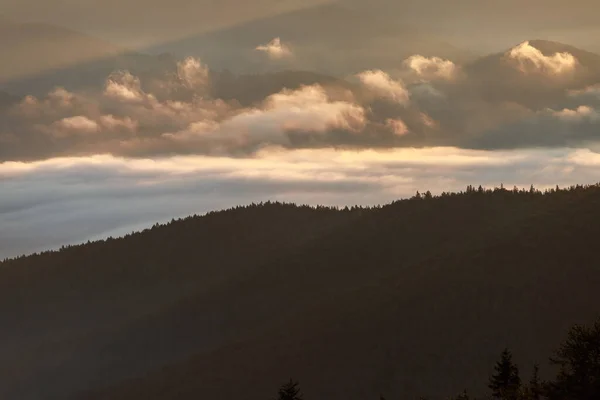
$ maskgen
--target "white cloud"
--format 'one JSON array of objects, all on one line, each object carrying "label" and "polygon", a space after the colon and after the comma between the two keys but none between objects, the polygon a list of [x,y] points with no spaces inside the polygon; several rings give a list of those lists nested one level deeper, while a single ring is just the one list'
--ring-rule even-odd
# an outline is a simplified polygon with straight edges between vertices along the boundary
[{"label": "white cloud", "polygon": [[120,71],[112,74],[107,80],[105,86],[104,95],[110,98],[126,102],[141,102],[148,98],[147,94],[143,92],[141,85],[140,79],[127,71]]},{"label": "white cloud", "polygon": [[43,98],[39,99],[34,96],[25,96],[22,101],[11,110],[16,115],[20,115],[27,118],[43,118],[54,117],[74,112],[76,107],[81,107],[84,102],[84,99],[72,92],[70,92],[63,88],[57,87]]},{"label": "white cloud", "polygon": [[184,61],[178,62],[177,66],[178,76],[185,86],[189,88],[198,90],[206,87],[209,81],[209,72],[208,67],[202,64],[200,60],[192,57],[187,57]]},{"label": "white cloud", "polygon": [[592,104],[597,107],[600,107],[600,84],[595,84],[579,89],[568,90],[567,94],[571,101],[576,103],[583,104]]},{"label": "white cloud", "polygon": [[74,101],[76,97],[74,93],[70,92],[63,88],[59,87],[54,90],[48,94],[48,98],[55,104],[60,106],[67,107],[72,106]]},{"label": "white cloud", "polygon": [[278,36],[266,44],[260,45],[255,48],[255,50],[266,53],[271,59],[280,59],[284,58],[291,57],[293,54],[289,46],[283,43]]},{"label": "white cloud", "polygon": [[581,120],[600,121],[600,113],[596,110],[588,106],[580,106],[575,109],[564,109],[559,111],[555,111],[551,110],[551,114],[557,117],[562,120],[567,121],[583,121]]},{"label": "white cloud", "polygon": [[386,72],[379,70],[369,70],[360,73],[357,75],[363,85],[364,85],[378,96],[402,104],[407,104],[409,101],[409,93],[402,81],[392,79]]},{"label": "white cloud", "polygon": [[100,128],[96,122],[84,116],[75,116],[73,117],[64,118],[52,124],[52,132],[57,136],[63,136],[72,134],[75,135],[85,135],[99,132]]},{"label": "white cloud", "polygon": [[458,68],[452,61],[436,57],[425,57],[421,55],[413,55],[403,62],[406,66],[420,77],[426,80],[442,79],[451,80],[457,76],[458,72]]},{"label": "white cloud", "polygon": [[434,129],[439,127],[439,123],[430,117],[427,113],[421,112],[420,114],[420,118],[423,124],[429,128],[430,128]]},{"label": "white cloud", "polygon": [[538,49],[533,47],[527,40],[508,51],[507,57],[515,62],[518,69],[524,73],[544,73],[550,75],[560,75],[574,71],[578,64],[578,60],[571,54],[567,52],[557,53],[551,56],[546,56]]},{"label": "white cloud", "polygon": [[291,131],[323,133],[331,129],[341,129],[351,131],[357,131],[363,128],[366,122],[364,109],[356,104],[344,101],[331,101],[323,88],[319,85],[303,86],[296,90],[285,89],[268,97],[259,108],[241,110],[218,123],[213,120],[208,119],[191,123],[186,129],[175,133],[168,133],[162,136],[176,140],[191,139],[196,140],[209,139],[222,142],[234,143],[238,145],[266,143],[287,143],[288,139],[285,134]]},{"label": "white cloud", "polygon": [[99,120],[99,124],[105,129],[113,131],[114,130],[123,130],[131,132],[135,132],[140,124],[136,121],[135,121],[129,117],[119,118],[109,114],[101,116]]},{"label": "white cloud", "polygon": [[328,129],[335,128],[357,131],[365,125],[365,117],[363,108],[347,101],[331,101],[323,88],[319,85],[311,85],[295,90],[284,89],[282,92],[269,96],[264,103],[264,114],[278,119],[278,125],[285,130],[306,130],[323,132]]},{"label": "white cloud", "polygon": [[399,136],[403,136],[409,133],[409,130],[406,124],[400,119],[394,119],[390,118],[386,120],[386,125],[395,135]]},{"label": "white cloud", "polygon": [[118,233],[193,213],[269,199],[315,204],[347,205],[384,203],[425,190],[435,192],[464,189],[468,184],[497,185],[528,187],[532,183],[541,188],[585,182],[595,182],[600,171],[600,156],[585,149],[526,150],[506,151],[479,151],[443,147],[439,148],[408,148],[379,151],[371,150],[356,151],[327,149],[317,150],[286,150],[274,148],[263,149],[253,158],[183,156],[149,159],[130,159],[104,155],[85,157],[56,158],[33,162],[0,162],[0,176],[4,190],[0,191],[0,257],[82,241],[95,237]]}]

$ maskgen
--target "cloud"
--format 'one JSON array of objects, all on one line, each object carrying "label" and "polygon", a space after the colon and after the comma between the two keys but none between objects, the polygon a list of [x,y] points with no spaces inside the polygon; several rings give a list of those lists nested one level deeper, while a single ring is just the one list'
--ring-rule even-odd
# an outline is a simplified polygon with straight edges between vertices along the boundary
[{"label": "cloud", "polygon": [[[471,77],[467,68],[460,79],[448,80],[452,66],[449,61],[434,57],[412,56],[404,67],[391,74],[378,69],[362,71],[347,81],[308,73],[278,73],[240,77],[213,73],[200,59],[190,58],[172,64],[171,69],[158,75],[146,74],[143,79],[127,71],[116,71],[108,76],[103,85],[83,91],[70,91],[57,87],[45,96],[27,96],[19,103],[0,113],[0,161],[101,153],[132,157],[191,154],[248,156],[266,146],[279,145],[288,148],[377,148],[447,146],[502,148],[517,146],[555,146],[565,144],[584,145],[595,138],[593,112],[585,117],[585,108],[600,110],[600,101],[595,86],[562,86],[549,95],[536,77],[518,76],[528,84],[510,86],[497,83],[503,95],[490,94],[489,81]],[[252,101],[239,101],[246,91],[255,94]],[[212,90],[222,82],[224,77],[230,81],[218,91]],[[227,90],[233,86],[246,88],[239,92]],[[495,74],[485,71],[488,80]],[[415,80],[414,73],[423,75]],[[406,75],[407,67],[413,75]]]},{"label": "cloud", "polygon": [[72,117],[64,118],[52,124],[52,130],[56,136],[71,135],[69,134],[80,135],[86,135],[96,133],[100,130],[98,123],[84,116],[76,116]]},{"label": "cloud", "polygon": [[27,118],[39,118],[56,116],[74,112],[76,108],[82,106],[84,100],[78,95],[63,88],[59,87],[51,91],[44,98],[40,99],[34,96],[25,96],[22,101],[9,111],[13,114],[20,115]]},{"label": "cloud", "polygon": [[209,72],[208,67],[202,64],[200,60],[192,57],[188,57],[183,61],[177,63],[177,69],[178,75],[185,87],[196,90],[203,89],[209,84]]},{"label": "cloud", "polygon": [[404,61],[405,66],[414,72],[421,78],[428,80],[442,79],[449,80],[455,79],[458,74],[458,68],[452,61],[443,59],[438,57],[425,57],[421,55],[413,55]]},{"label": "cloud", "polygon": [[378,96],[401,104],[408,104],[410,95],[402,81],[398,80],[393,80],[386,72],[379,70],[369,70],[361,72],[357,76],[362,83],[362,84]]},{"label": "cloud", "polygon": [[575,108],[579,106],[591,106],[596,108],[600,108],[600,84],[595,84],[579,89],[572,89],[567,91],[567,98],[565,102],[565,108]]},{"label": "cloud", "polygon": [[573,55],[567,52],[556,53],[550,56],[545,55],[538,49],[532,46],[528,40],[507,51],[507,57],[515,62],[518,69],[524,73],[542,73],[550,75],[560,75],[572,72],[577,68],[578,61]]},{"label": "cloud", "polygon": [[255,48],[255,50],[266,53],[271,59],[281,59],[291,57],[293,54],[291,50],[288,46],[281,42],[281,38],[277,37],[266,44],[260,45]]},{"label": "cloud", "polygon": [[174,133],[165,133],[164,137],[178,141],[185,140],[201,141],[207,140],[213,143],[241,146],[263,146],[269,144],[289,144],[290,138],[286,135],[291,132],[306,133],[324,133],[332,129],[338,129],[356,132],[363,128],[366,122],[364,109],[356,104],[344,101],[332,101],[320,85],[303,86],[296,90],[285,89],[268,97],[259,108],[244,109],[221,121],[207,120],[193,122],[185,130]]},{"label": "cloud", "polygon": [[585,96],[591,96],[595,97],[600,98],[600,84],[596,84],[594,85],[588,86],[582,89],[576,89],[568,90],[568,95],[572,97]]},{"label": "cloud", "polygon": [[98,237],[121,234],[176,217],[267,199],[314,204],[346,205],[359,204],[381,204],[425,190],[435,192],[464,189],[468,184],[480,184],[491,187],[500,185],[527,187],[532,183],[541,188],[595,181],[600,171],[600,156],[588,150],[578,149],[494,151],[466,150],[453,147],[359,151],[324,149],[287,150],[279,148],[264,148],[251,158],[196,156],[178,156],[148,159],[134,159],[103,155],[57,158],[33,162],[0,162],[0,177],[4,190],[0,191],[0,257],[54,247]]},{"label": "cloud", "polygon": [[557,117],[562,120],[569,122],[578,122],[584,120],[596,121],[600,121],[600,113],[596,110],[591,107],[587,106],[580,106],[575,109],[565,109],[557,111],[550,110],[551,114]]},{"label": "cloud", "polygon": [[555,147],[575,147],[579,146],[596,147],[600,142],[600,112],[596,108],[584,105],[573,108],[565,108],[556,110],[548,108],[532,114],[525,119],[498,127],[473,138],[471,143],[476,148],[496,149],[503,148],[542,147],[546,148]]},{"label": "cloud", "polygon": [[424,125],[429,128],[437,128],[439,127],[439,123],[431,118],[432,117],[427,114],[422,112],[420,114],[420,118]]},{"label": "cloud", "polygon": [[150,96],[143,92],[140,79],[132,74],[128,71],[119,71],[114,73],[107,79],[104,91],[105,96],[113,99],[125,102],[141,102],[149,98]]},{"label": "cloud", "polygon": [[390,118],[386,120],[386,125],[394,134],[395,135],[399,136],[403,136],[409,133],[409,130],[406,124],[400,119],[394,119]]},{"label": "cloud", "polygon": [[131,132],[135,132],[140,124],[129,117],[122,118],[118,118],[114,116],[109,114],[100,117],[99,124],[104,128],[108,130],[123,130]]}]

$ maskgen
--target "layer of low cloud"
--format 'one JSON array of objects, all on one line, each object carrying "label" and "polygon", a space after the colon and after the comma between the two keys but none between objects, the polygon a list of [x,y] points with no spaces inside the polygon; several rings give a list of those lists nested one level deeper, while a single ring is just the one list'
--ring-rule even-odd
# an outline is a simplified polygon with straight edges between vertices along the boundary
[{"label": "layer of low cloud", "polygon": [[541,188],[595,181],[600,171],[600,155],[585,149],[491,151],[467,150],[451,147],[421,149],[339,151],[328,149],[287,150],[280,148],[264,148],[251,158],[196,156],[181,156],[153,159],[132,159],[103,155],[84,157],[55,158],[36,162],[0,162],[0,179],[4,188],[0,193],[0,258],[111,235],[115,236],[176,217],[258,201],[275,200],[314,204],[344,205],[363,204],[367,205],[387,203],[395,199],[413,195],[418,190],[435,192],[464,189],[468,184],[481,184],[490,188],[498,185],[527,187],[532,183]]},{"label": "layer of low cloud", "polygon": [[509,148],[534,148],[573,147],[584,146],[592,148],[596,148],[600,142],[598,138],[598,129],[600,125],[600,109],[585,105],[581,105],[573,108],[551,109],[546,109],[533,114],[522,120],[493,129],[469,141],[467,147],[490,149]]},{"label": "layer of low cloud", "polygon": [[[189,154],[248,156],[266,146],[279,145],[288,148],[379,148],[446,146],[501,148],[540,146],[585,145],[596,140],[598,120],[588,117],[585,127],[577,118],[563,119],[559,115],[599,109],[596,74],[579,75],[579,67],[572,70],[576,75],[565,74],[570,66],[580,65],[564,54],[545,55],[529,42],[524,42],[497,59],[489,58],[482,64],[464,68],[447,59],[415,55],[399,62],[396,70],[369,69],[358,73],[345,80],[294,71],[246,77],[239,81],[213,72],[199,59],[190,57],[173,64],[173,69],[162,74],[139,77],[126,70],[115,71],[107,77],[102,87],[71,91],[58,87],[42,97],[26,96],[19,104],[4,110],[0,128],[0,160],[28,160],[52,157],[103,153],[131,157],[139,157]],[[576,133],[559,140],[559,134],[544,133],[549,125],[551,133],[558,129]],[[283,49],[281,41],[274,40],[270,45]],[[522,73],[521,68],[535,69],[538,73]],[[553,120],[559,120],[555,127],[550,126]],[[507,56],[513,64],[506,64]]]},{"label": "layer of low cloud", "polygon": [[[215,95],[213,73],[200,59],[188,58],[179,62],[174,70],[162,76],[143,79],[126,71],[114,71],[100,88],[78,91],[57,88],[41,98],[29,96],[6,110],[0,128],[0,181],[5,189],[0,194],[0,258],[111,235],[118,235],[179,216],[269,199],[303,203],[340,205],[385,203],[424,190],[440,191],[459,190],[469,184],[535,186],[545,187],[595,181],[600,167],[600,158],[588,148],[595,148],[600,124],[600,98],[597,83],[561,87],[561,95],[550,99],[538,110],[510,98],[489,99],[460,67],[440,58],[415,56],[400,63],[398,71],[365,70],[348,81],[318,79],[293,85],[281,84],[256,101],[243,104],[235,98],[222,99]],[[273,76],[265,76],[262,85]]]}]

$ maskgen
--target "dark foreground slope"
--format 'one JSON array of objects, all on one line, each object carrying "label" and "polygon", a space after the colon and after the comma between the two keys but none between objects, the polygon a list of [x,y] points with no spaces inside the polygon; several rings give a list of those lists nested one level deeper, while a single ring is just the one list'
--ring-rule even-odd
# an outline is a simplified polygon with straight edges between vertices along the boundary
[{"label": "dark foreground slope", "polygon": [[346,211],[318,210],[275,204],[234,210],[179,222],[123,239],[68,249],[63,252],[25,258],[2,266],[1,292],[2,354],[3,396],[10,398],[62,398],[71,394],[80,399],[269,399],[276,385],[292,376],[300,380],[309,398],[344,399],[375,398],[382,391],[390,398],[411,398],[418,395],[444,396],[469,387],[480,393],[500,349],[510,346],[524,367],[545,360],[573,323],[588,321],[598,315],[600,300],[600,268],[595,244],[600,233],[600,186],[546,194],[513,192],[502,190],[402,201],[379,209]]}]

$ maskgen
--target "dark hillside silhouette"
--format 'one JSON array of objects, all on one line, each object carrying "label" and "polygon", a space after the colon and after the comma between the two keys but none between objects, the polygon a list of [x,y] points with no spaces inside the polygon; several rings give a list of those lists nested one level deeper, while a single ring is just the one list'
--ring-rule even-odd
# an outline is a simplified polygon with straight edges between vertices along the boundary
[{"label": "dark hillside silhouette", "polygon": [[600,230],[600,185],[548,191],[468,188],[465,192],[438,196],[420,195],[382,207],[339,209],[267,203],[187,218],[131,235],[7,261],[0,265],[0,292],[2,370],[9,384],[0,388],[3,397],[18,398],[141,399],[187,398],[262,399],[273,397],[273,382],[284,382],[292,376],[302,381],[302,390],[313,398],[342,399],[376,398],[384,392],[386,399],[428,397],[434,399],[467,389],[470,398],[489,392],[486,386],[501,348],[510,348],[529,381],[530,366],[549,355],[574,323],[588,322],[598,314],[600,278],[595,242]]}]

